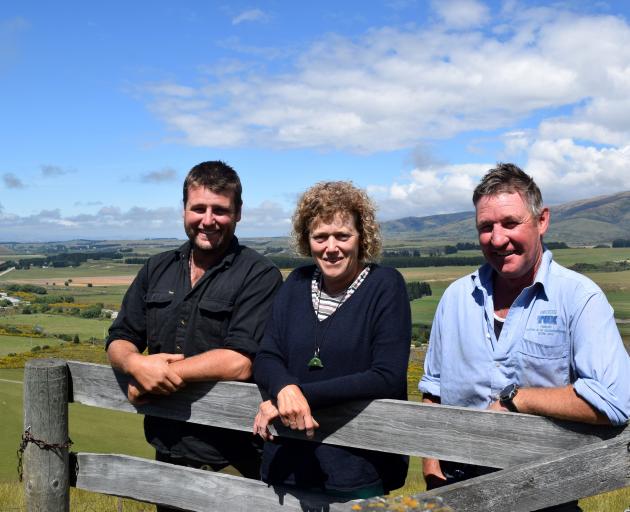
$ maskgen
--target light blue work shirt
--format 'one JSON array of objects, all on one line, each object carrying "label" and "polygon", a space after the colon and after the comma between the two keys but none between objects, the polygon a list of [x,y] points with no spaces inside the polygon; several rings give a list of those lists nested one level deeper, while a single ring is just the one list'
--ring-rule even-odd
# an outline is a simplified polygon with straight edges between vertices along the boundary
[{"label": "light blue work shirt", "polygon": [[613,310],[601,289],[589,279],[554,262],[550,251],[545,250],[534,283],[523,290],[511,306],[498,339],[494,334],[493,270],[487,263],[474,273],[459,279],[449,286],[440,301],[434,319],[424,368],[425,372],[419,384],[420,391],[439,397],[442,404],[485,409],[506,385],[514,383],[521,387],[555,387],[573,384],[577,394],[606,416],[614,425],[625,424],[630,416],[630,360],[615,323]]}]

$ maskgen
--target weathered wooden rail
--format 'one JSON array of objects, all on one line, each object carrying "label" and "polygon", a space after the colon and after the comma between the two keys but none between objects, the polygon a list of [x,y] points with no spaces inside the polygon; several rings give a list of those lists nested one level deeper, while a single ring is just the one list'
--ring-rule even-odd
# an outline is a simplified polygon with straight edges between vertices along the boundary
[{"label": "weathered wooden rail", "polygon": [[[377,400],[370,402],[355,402],[319,411],[316,416],[322,428],[316,430],[315,442],[437,458],[507,469],[409,498],[397,504],[403,510],[440,510],[436,503],[446,503],[442,510],[477,511],[530,511],[630,485],[630,428],[597,427],[551,420],[536,416],[423,404],[391,400]],[[65,444],[68,439],[68,401],[105,408],[170,418],[249,432],[261,396],[255,385],[235,382],[199,383],[170,396],[152,399],[150,404],[135,407],[126,400],[127,378],[107,366],[56,360],[35,360],[27,363],[24,380],[25,427],[33,438],[46,442],[43,448],[32,442],[27,443],[24,455],[24,479],[28,511],[68,511],[69,486],[196,511],[223,510],[227,501],[231,510],[297,511],[310,510],[345,511],[367,509],[367,502],[331,503],[323,496],[296,492],[239,477],[174,466],[159,462],[121,455],[80,453],[70,458]],[[303,438],[301,434],[279,427],[275,435]]]}]

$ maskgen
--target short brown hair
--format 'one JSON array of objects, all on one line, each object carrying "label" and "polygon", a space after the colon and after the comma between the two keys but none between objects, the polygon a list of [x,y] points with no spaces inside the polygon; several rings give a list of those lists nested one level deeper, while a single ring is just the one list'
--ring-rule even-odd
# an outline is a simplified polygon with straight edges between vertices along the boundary
[{"label": "short brown hair", "polygon": [[375,218],[375,207],[373,203],[364,191],[354,186],[351,182],[336,181],[334,182],[319,182],[307,190],[300,198],[293,216],[293,244],[298,253],[304,256],[311,256],[309,240],[310,231],[314,227],[314,223],[319,221],[330,222],[337,213],[344,215],[350,215],[355,219],[356,228],[359,233],[359,261],[375,261],[380,254],[382,244],[379,226]]},{"label": "short brown hair", "polygon": [[191,186],[206,188],[215,193],[222,194],[229,192],[233,193],[233,198],[237,213],[241,212],[242,202],[242,188],[239,176],[233,168],[221,161],[207,161],[194,166],[189,172],[185,179],[183,186],[183,202],[185,208],[188,197],[188,191]]},{"label": "short brown hair", "polygon": [[493,196],[502,193],[512,193],[516,192],[520,194],[526,203],[531,213],[537,218],[542,212],[543,206],[542,194],[531,176],[528,175],[517,166],[511,163],[498,163],[496,167],[491,169],[485,174],[480,182],[475,189],[473,195],[473,204],[476,206],[479,200],[485,196]]}]

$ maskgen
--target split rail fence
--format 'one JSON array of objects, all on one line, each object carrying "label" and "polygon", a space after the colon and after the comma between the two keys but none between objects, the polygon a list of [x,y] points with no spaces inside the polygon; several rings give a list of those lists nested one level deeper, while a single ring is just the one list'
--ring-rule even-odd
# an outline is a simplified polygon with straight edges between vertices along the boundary
[{"label": "split rail fence", "polygon": [[[24,426],[28,433],[23,458],[24,485],[28,511],[64,512],[69,510],[69,486],[194,511],[342,511],[374,509],[374,500],[330,504],[321,496],[290,491],[254,480],[177,466],[125,455],[86,453],[70,453],[68,447],[68,402],[134,413],[146,414],[249,432],[261,396],[256,385],[236,382],[200,383],[188,386],[174,395],[153,399],[150,404],[135,407],[126,400],[127,377],[106,366],[41,358],[27,362],[24,378]],[[379,510],[449,510],[475,512],[530,511],[630,485],[630,428],[595,427],[582,424],[554,421],[543,417],[391,400],[375,400],[349,403],[318,411],[317,418],[321,426],[316,432],[314,442],[444,459],[499,468],[503,470],[423,494],[381,502]],[[276,435],[298,437],[304,436],[279,426]]]}]

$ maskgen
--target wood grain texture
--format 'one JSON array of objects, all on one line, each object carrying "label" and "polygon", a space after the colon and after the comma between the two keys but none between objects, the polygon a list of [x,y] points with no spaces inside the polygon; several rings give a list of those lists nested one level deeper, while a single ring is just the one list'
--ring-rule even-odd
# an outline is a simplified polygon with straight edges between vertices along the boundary
[{"label": "wood grain texture", "polygon": [[273,488],[262,482],[220,473],[216,473],[123,455],[79,453],[77,457],[78,467],[76,486],[82,489],[137,499],[192,511],[230,510],[232,512],[259,510],[264,511],[303,511],[303,506],[322,507],[330,502],[327,498],[307,493],[289,494],[281,488]]},{"label": "wood grain texture", "polygon": [[[437,458],[502,468],[515,465],[615,437],[622,432],[623,428],[597,427],[574,423],[560,422],[537,416],[460,408],[391,400],[378,400],[370,402],[354,402],[313,412],[321,427],[316,434],[314,441],[338,445]],[[234,382],[195,383],[168,397],[157,397],[149,404],[137,407],[130,404],[126,398],[127,377],[114,371],[108,366],[85,363],[69,362],[74,401],[89,405],[176,419],[237,430],[250,431],[262,395],[254,384]],[[281,425],[275,430],[278,435],[304,439],[303,434],[285,429]]]},{"label": "wood grain texture", "polygon": [[463,482],[440,488],[417,496],[419,498],[438,495],[456,510],[465,510],[469,512],[525,512],[539,509],[606,492],[630,485],[630,430],[627,430],[614,439],[603,441],[587,446],[542,458],[538,461],[527,463]]},{"label": "wood grain texture", "polygon": [[224,474],[216,473],[123,455],[84,453],[78,453],[77,458],[77,487],[85,490],[126,497],[196,512],[220,511],[241,512],[261,511],[270,512],[353,512],[357,510],[379,510],[385,512],[391,510],[415,512],[453,512],[440,497],[429,496],[418,499],[401,498],[360,500],[341,502],[328,496],[305,492],[280,486],[270,486],[262,482]]},{"label": "wood grain texture", "polygon": [[27,443],[23,458],[23,469],[26,510],[30,512],[67,512],[69,508],[69,490],[68,447],[54,448],[49,445],[64,445],[68,440],[68,373],[65,361],[50,359],[29,360],[25,365],[24,380],[24,428],[34,439],[46,444],[38,447],[34,442]]}]

